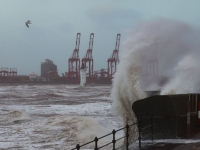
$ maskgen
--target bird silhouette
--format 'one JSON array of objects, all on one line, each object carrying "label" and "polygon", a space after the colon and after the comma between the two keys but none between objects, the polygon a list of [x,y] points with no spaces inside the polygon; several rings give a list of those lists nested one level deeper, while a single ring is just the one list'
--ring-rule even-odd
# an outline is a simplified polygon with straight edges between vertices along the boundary
[{"label": "bird silhouette", "polygon": [[29,28],[29,24],[31,24],[31,21],[29,20],[28,19],[26,23],[25,21],[26,26]]}]

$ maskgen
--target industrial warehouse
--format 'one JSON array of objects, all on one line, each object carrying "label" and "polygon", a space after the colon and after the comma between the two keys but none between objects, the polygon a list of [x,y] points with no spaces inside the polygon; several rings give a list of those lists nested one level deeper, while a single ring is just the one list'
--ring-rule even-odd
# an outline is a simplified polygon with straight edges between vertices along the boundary
[{"label": "industrial warehouse", "polygon": [[121,34],[117,34],[116,39],[115,49],[113,51],[110,57],[108,58],[107,63],[108,65],[106,69],[101,69],[97,71],[94,71],[94,62],[92,54],[93,48],[94,37],[94,33],[90,33],[89,43],[89,47],[86,52],[85,56],[81,60],[79,56],[79,49],[80,43],[81,33],[77,33],[76,40],[76,44],[71,57],[68,60],[68,72],[62,73],[62,76],[59,76],[57,66],[58,65],[54,64],[52,60],[48,59],[41,63],[41,75],[39,76],[33,73],[29,75],[18,75],[17,68],[1,68],[0,73],[0,83],[27,83],[31,82],[38,83],[60,83],[79,84],[80,82],[80,67],[84,65],[86,69],[86,82],[89,83],[110,84],[111,84],[113,77],[113,76],[116,71],[117,65],[119,62],[119,57],[118,57],[120,42],[120,38]]}]

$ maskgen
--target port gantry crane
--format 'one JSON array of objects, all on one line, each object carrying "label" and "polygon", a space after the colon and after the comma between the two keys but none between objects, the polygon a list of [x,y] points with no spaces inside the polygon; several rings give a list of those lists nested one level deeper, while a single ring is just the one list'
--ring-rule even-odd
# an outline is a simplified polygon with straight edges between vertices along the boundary
[{"label": "port gantry crane", "polygon": [[120,40],[121,34],[117,34],[116,41],[115,49],[114,49],[112,54],[110,58],[109,57],[107,61],[108,63],[108,75],[110,79],[112,79],[115,72],[116,72],[117,64],[119,63],[119,59],[118,55],[119,51]]},{"label": "port gantry crane", "polygon": [[80,41],[81,33],[77,33],[76,39],[76,43],[75,48],[73,51],[73,53],[71,57],[69,58],[68,63],[68,78],[70,83],[79,83],[80,79],[79,80],[80,74],[80,65],[79,50]]},{"label": "port gantry crane", "polygon": [[1,68],[0,75],[0,81],[7,82],[8,82],[10,73],[9,74],[8,68]]},{"label": "port gantry crane", "polygon": [[12,77],[17,76],[17,68],[10,68],[10,76]]},{"label": "port gantry crane", "polygon": [[86,79],[88,83],[94,82],[95,79],[93,73],[93,66],[94,68],[93,61],[92,53],[93,45],[94,37],[94,33],[92,33],[90,34],[89,47],[86,53],[86,54],[82,59],[82,64],[86,66],[87,69],[86,74]]}]

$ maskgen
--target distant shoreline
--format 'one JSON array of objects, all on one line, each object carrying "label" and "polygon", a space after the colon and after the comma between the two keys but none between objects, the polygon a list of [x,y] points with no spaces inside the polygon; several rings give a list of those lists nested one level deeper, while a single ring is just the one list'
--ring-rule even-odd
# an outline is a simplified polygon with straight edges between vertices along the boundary
[{"label": "distant shoreline", "polygon": [[[38,85],[42,85],[40,86],[47,85],[79,85],[81,84],[77,84],[63,83],[53,83],[45,82],[47,83],[43,82],[45,83],[37,82],[32,82],[24,83],[26,82],[22,83],[24,82],[20,83],[0,83],[0,86],[12,86],[27,85],[31,86]],[[105,84],[101,83],[103,84],[95,83],[86,84],[89,86],[112,86],[112,84]]]}]

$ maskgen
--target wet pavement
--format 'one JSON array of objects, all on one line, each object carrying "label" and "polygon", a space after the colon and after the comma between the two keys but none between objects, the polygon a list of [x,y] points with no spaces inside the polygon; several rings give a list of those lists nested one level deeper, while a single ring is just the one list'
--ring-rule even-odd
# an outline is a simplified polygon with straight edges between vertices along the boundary
[{"label": "wet pavement", "polygon": [[181,143],[157,143],[157,144],[146,147],[141,148],[141,150],[200,150],[200,142],[196,143],[185,143],[187,144]]},{"label": "wet pavement", "polygon": [[139,149],[142,150],[200,150],[200,132],[198,132],[198,133],[189,139],[185,139],[185,143],[178,143],[174,142],[170,143],[158,142],[155,143],[154,141],[151,145],[149,142],[149,146],[147,143],[144,147],[144,145]]}]

